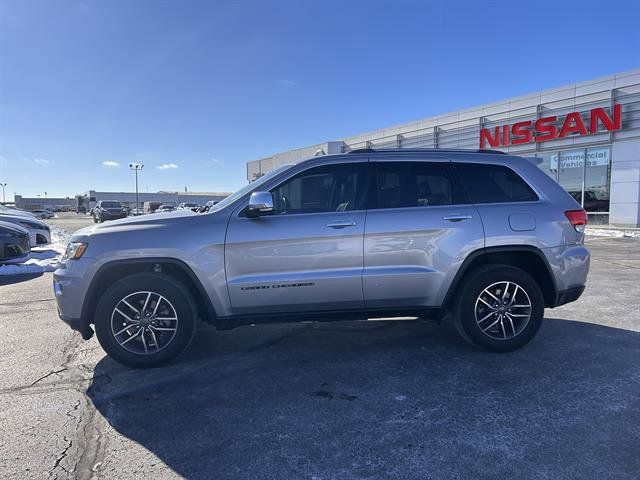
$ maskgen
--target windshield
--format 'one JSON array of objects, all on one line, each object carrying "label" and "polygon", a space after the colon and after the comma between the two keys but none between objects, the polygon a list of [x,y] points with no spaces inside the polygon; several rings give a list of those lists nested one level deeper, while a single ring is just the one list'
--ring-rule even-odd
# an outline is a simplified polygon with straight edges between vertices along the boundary
[{"label": "windshield", "polygon": [[101,202],[101,206],[104,208],[121,208],[121,206],[119,202]]},{"label": "windshield", "polygon": [[234,193],[225,198],[215,205],[211,212],[219,211],[237,200],[252,190],[257,190],[262,185],[280,173],[292,167],[294,165],[288,164],[280,167],[261,177],[257,180],[246,185]]}]

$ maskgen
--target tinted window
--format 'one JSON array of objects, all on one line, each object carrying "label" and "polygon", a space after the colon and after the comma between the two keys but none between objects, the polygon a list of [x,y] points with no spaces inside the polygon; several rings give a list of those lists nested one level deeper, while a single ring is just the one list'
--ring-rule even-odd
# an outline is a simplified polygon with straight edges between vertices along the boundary
[{"label": "tinted window", "polygon": [[377,171],[376,198],[378,208],[422,207],[427,206],[450,205],[452,201],[452,185],[445,163],[409,162],[377,162]]},{"label": "tinted window", "polygon": [[538,197],[525,181],[516,173],[508,167],[498,165],[482,164],[454,164],[459,174],[463,183],[466,188],[473,203],[495,203],[529,201],[537,201]]},{"label": "tinted window", "polygon": [[106,201],[108,202],[102,202],[100,203],[101,207],[106,208],[117,208],[121,207],[121,204],[118,202],[110,202]]},{"label": "tinted window", "polygon": [[367,164],[338,164],[321,166],[302,172],[271,191],[274,204],[274,213],[279,214],[335,212],[363,209],[366,186]]}]

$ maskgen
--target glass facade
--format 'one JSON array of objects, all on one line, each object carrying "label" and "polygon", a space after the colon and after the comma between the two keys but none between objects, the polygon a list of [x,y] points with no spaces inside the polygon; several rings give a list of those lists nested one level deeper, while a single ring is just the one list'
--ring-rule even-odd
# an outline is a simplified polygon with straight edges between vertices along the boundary
[{"label": "glass facade", "polygon": [[610,185],[611,165],[611,148],[608,144],[604,146],[547,152],[535,155],[543,160],[538,166],[557,182],[582,205],[587,212],[590,224],[609,224]]}]

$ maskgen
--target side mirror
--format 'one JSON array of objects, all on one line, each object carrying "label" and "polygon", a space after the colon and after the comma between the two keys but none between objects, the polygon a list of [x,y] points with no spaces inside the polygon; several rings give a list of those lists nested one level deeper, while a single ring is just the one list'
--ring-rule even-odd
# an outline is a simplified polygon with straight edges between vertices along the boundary
[{"label": "side mirror", "polygon": [[273,212],[274,208],[273,203],[273,199],[271,193],[267,191],[257,191],[252,193],[249,202],[247,209],[247,215],[251,217],[258,217],[258,216]]}]

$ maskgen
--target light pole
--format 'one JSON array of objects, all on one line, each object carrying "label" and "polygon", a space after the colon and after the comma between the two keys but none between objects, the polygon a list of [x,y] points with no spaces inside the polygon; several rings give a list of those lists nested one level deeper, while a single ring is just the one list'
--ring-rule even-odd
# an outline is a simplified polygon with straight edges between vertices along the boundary
[{"label": "light pole", "polygon": [[7,183],[0,183],[0,185],[2,188],[2,195],[3,201],[2,199],[3,206],[6,202],[5,197],[5,189],[7,185]]},{"label": "light pole", "polygon": [[135,171],[135,178],[136,200],[136,214],[140,213],[139,212],[139,208],[138,187],[138,171],[143,169],[144,165],[139,163],[130,163],[129,165],[130,169]]}]

